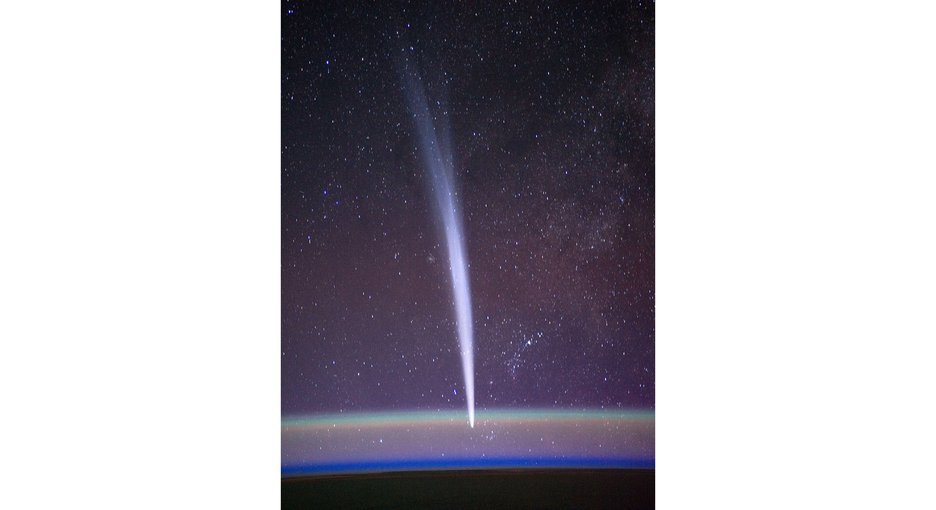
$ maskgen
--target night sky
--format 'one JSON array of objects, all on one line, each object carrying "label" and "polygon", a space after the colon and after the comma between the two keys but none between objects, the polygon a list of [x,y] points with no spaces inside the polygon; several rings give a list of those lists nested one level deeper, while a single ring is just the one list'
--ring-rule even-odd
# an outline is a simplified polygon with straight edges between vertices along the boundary
[{"label": "night sky", "polygon": [[300,2],[285,0],[282,15],[282,407],[283,416],[391,411],[464,411],[465,399],[446,246],[400,72],[404,64],[418,70],[438,123],[447,126],[465,236],[474,323],[476,409],[544,408],[626,410],[654,408],[654,6],[643,2],[489,3]]}]

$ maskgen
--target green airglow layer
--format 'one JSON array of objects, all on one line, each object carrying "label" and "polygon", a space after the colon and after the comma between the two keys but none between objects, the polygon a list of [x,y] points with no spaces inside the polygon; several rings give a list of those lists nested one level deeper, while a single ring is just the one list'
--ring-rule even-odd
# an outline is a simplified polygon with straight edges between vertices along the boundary
[{"label": "green airglow layer", "polygon": [[[403,426],[456,424],[466,422],[464,410],[451,410],[390,411],[317,414],[289,416],[283,417],[281,423],[284,430],[299,428],[306,429],[349,427],[396,427]],[[490,422],[503,424],[513,423],[603,422],[654,422],[655,412],[651,410],[562,409],[534,408],[525,409],[477,409],[476,423]]]}]

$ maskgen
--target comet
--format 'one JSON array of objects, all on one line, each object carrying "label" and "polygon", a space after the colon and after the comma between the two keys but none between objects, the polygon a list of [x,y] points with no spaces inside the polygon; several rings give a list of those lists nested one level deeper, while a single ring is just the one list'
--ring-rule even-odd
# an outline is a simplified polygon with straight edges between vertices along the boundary
[{"label": "comet", "polygon": [[474,374],[473,323],[465,243],[459,197],[455,188],[454,168],[446,126],[442,126],[444,135],[441,140],[437,134],[435,124],[423,86],[417,75],[411,71],[404,71],[404,88],[408,104],[416,129],[421,157],[429,176],[436,211],[440,217],[443,228],[448,257],[459,348],[462,365],[469,424],[472,429],[475,423],[474,394]]}]

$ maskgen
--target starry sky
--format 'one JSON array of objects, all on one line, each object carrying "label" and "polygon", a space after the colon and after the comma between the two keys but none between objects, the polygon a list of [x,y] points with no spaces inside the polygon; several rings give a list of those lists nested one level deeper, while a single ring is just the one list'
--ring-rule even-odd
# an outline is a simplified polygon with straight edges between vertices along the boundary
[{"label": "starry sky", "polygon": [[446,248],[400,73],[401,63],[417,67],[435,114],[448,130],[464,230],[474,323],[476,409],[533,408],[629,410],[654,408],[654,5],[642,2],[373,2],[302,2],[287,0],[282,5],[282,188],[282,412],[283,416],[394,411],[465,410],[465,398]]}]

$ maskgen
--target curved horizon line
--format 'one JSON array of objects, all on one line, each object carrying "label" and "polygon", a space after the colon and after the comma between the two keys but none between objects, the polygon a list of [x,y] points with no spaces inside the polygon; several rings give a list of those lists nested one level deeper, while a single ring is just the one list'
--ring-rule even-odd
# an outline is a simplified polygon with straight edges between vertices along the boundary
[{"label": "curved horizon line", "polygon": [[500,469],[508,468],[575,469],[591,468],[596,469],[655,469],[655,459],[647,457],[595,457],[579,456],[562,458],[545,456],[525,457],[466,457],[446,459],[430,458],[384,461],[386,460],[339,462],[322,464],[304,463],[281,466],[281,473],[283,477],[349,473],[373,473],[378,472],[434,470],[432,471]]}]

